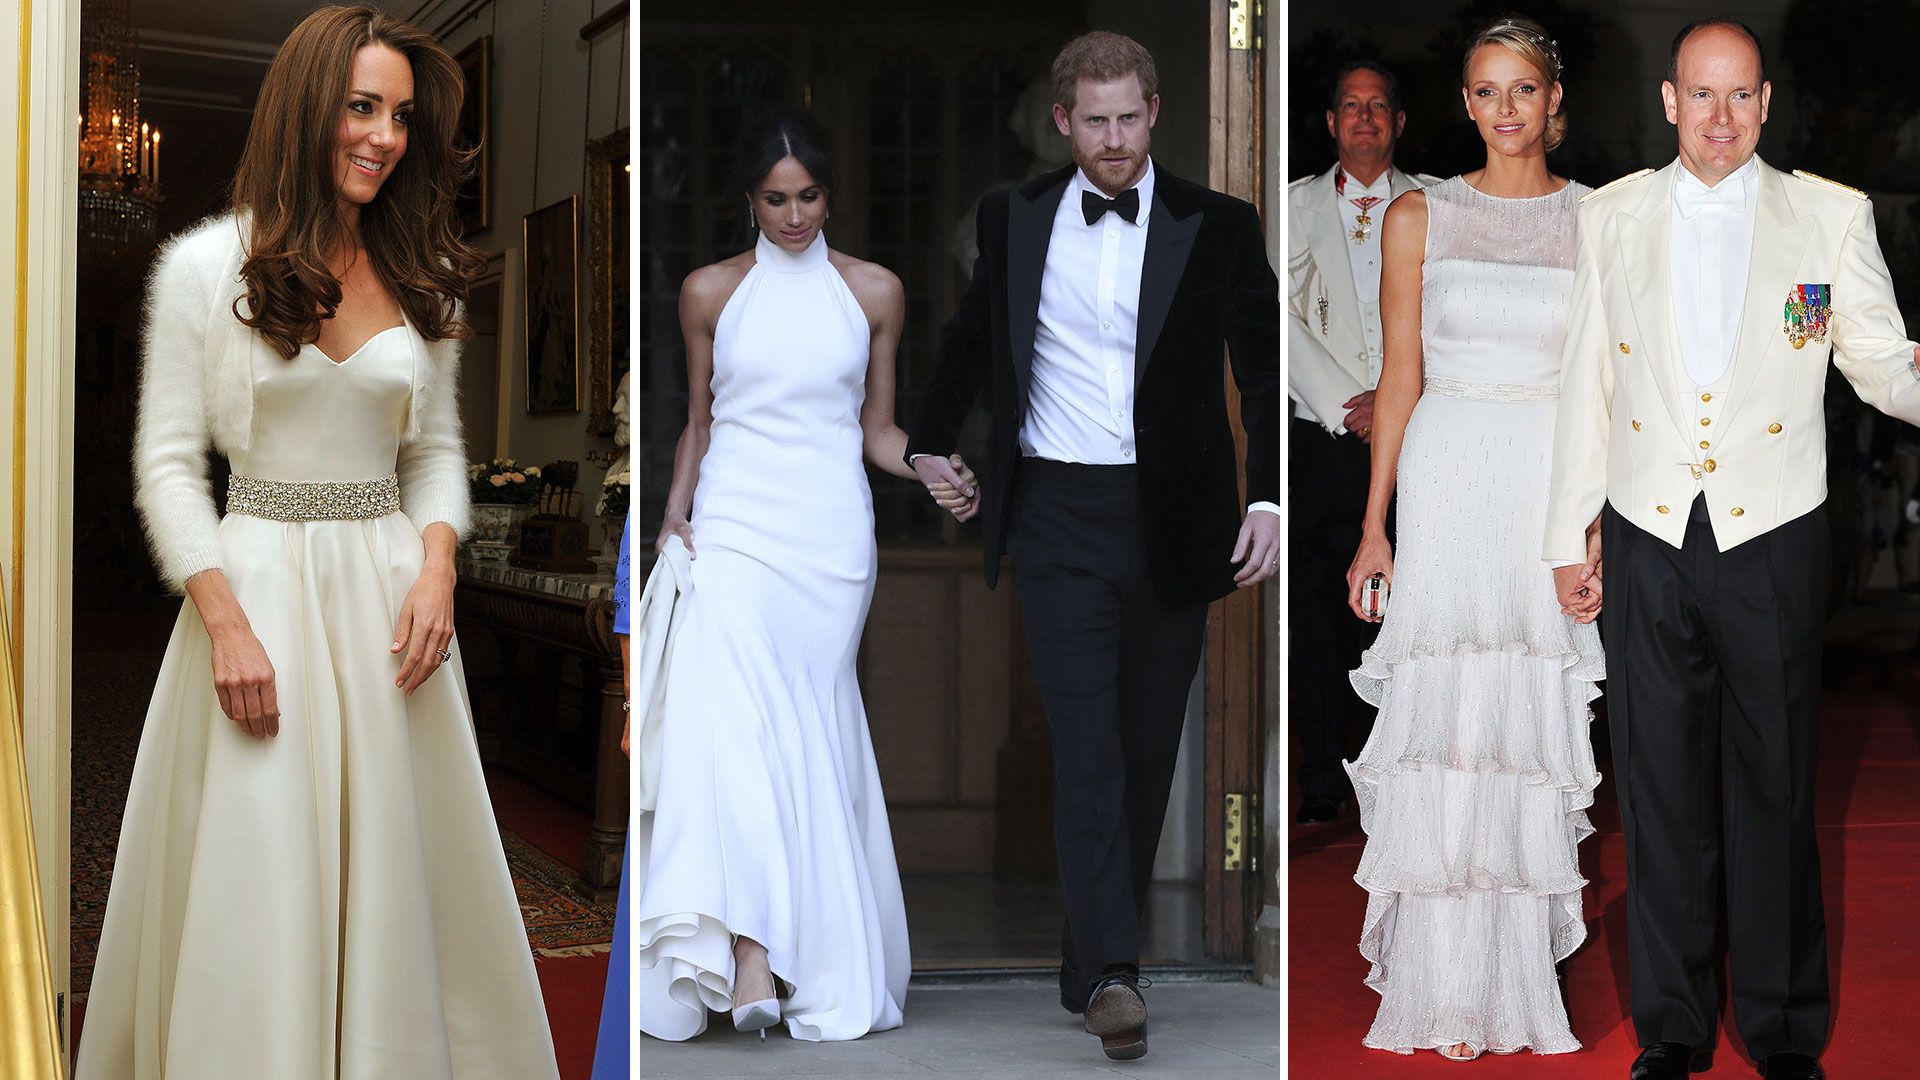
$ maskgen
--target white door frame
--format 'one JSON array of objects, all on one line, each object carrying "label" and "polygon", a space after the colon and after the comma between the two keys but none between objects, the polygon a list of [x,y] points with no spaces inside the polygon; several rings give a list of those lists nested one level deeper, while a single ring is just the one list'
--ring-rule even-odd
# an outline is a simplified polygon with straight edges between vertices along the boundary
[{"label": "white door frame", "polygon": [[78,129],[80,74],[80,0],[14,0],[15,18],[0,29],[0,45],[15,62],[15,79],[0,80],[0,117],[11,117],[0,150],[0,173],[11,196],[0,208],[0,335],[12,360],[0,382],[0,493],[6,516],[0,523],[0,552],[19,689],[29,800],[53,986],[60,1003],[60,1028],[66,1032],[70,963],[70,882],[72,498]]}]

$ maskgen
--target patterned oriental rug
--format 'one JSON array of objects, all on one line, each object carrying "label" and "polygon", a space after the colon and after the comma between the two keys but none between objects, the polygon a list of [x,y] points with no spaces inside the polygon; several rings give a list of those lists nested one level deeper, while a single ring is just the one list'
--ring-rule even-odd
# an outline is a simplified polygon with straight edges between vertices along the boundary
[{"label": "patterned oriental rug", "polygon": [[[134,634],[116,632],[91,638],[116,642],[117,650],[76,652],[74,667],[72,751],[71,890],[72,994],[80,1001],[89,990],[127,792],[142,726],[172,620],[170,615],[163,622],[142,618]],[[501,837],[533,951],[539,958],[600,954],[610,950],[616,899],[595,899],[580,879],[578,870],[503,827]],[[511,821],[510,800],[546,797],[518,789],[511,799],[498,799],[501,815]]]}]

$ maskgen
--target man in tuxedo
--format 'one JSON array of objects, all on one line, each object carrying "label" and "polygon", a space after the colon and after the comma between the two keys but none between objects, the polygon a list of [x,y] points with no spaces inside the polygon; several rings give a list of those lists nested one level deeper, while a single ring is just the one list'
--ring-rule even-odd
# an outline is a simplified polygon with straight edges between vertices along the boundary
[{"label": "man in tuxedo", "polygon": [[1352,720],[1363,707],[1346,676],[1378,629],[1354,617],[1348,605],[1346,571],[1360,541],[1370,472],[1369,449],[1374,393],[1383,358],[1379,301],[1381,254],[1380,223],[1392,198],[1435,181],[1393,167],[1394,148],[1406,121],[1393,75],[1377,63],[1360,59],[1343,66],[1334,79],[1326,118],[1339,158],[1330,170],[1288,185],[1288,391],[1294,403],[1288,472],[1291,509],[1287,537],[1291,588],[1288,593],[1290,722],[1301,747],[1294,767],[1302,800],[1295,817],[1299,823],[1328,823],[1345,811],[1349,781],[1343,768]]},{"label": "man in tuxedo", "polygon": [[[1758,39],[1739,22],[1706,19],[1676,36],[1663,93],[1668,120],[1678,126],[1678,160],[1622,179],[1585,197],[1558,415],[1545,547],[1563,607],[1584,612],[1603,602],[1613,766],[1627,848],[1631,1006],[1641,1052],[1631,1070],[1634,1080],[1677,1080],[1709,1065],[1719,1009],[1714,948],[1723,863],[1733,1004],[1742,1039],[1768,1080],[1818,1079],[1830,1016],[1826,942],[1813,811],[1823,625],[1830,565],[1823,400],[1828,356],[1865,402],[1908,423],[1920,422],[1920,347],[1907,338],[1864,194],[1805,173],[1781,174],[1753,155],[1772,93]],[[1602,508],[1603,568],[1584,534]]]},{"label": "man in tuxedo", "polygon": [[[1116,1060],[1144,1055],[1146,1008],[1139,992],[1139,925],[1169,794],[1189,688],[1198,668],[1208,602],[1268,579],[1278,564],[1278,287],[1254,207],[1168,173],[1149,158],[1150,132],[1160,108],[1152,56],[1126,36],[1095,31],[1068,44],[1053,65],[1056,125],[1072,142],[1075,165],[983,198],[977,216],[978,256],[970,290],[945,328],[909,443],[908,460],[928,487],[966,486],[947,457],[983,384],[992,388],[990,452],[971,506],[982,517],[985,579],[995,585],[1003,551],[1011,555],[1033,667],[1050,726],[1055,774],[1054,824],[1066,911],[1061,998]],[[1229,349],[1249,446],[1243,502],[1226,404],[1222,350]]]}]

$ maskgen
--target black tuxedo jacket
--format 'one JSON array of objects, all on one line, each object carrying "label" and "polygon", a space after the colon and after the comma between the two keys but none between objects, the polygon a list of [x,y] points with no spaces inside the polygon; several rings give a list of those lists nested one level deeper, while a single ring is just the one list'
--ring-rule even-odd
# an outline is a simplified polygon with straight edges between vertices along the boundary
[{"label": "black tuxedo jacket", "polygon": [[[1236,568],[1230,560],[1247,502],[1279,502],[1279,284],[1268,259],[1258,214],[1250,204],[1176,177],[1155,162],[1154,194],[1142,272],[1136,352],[1134,422],[1150,571],[1158,595],[1167,603],[1207,602],[1232,592]],[[989,588],[997,581],[1029,392],[1043,272],[1056,210],[1074,170],[1072,165],[1013,189],[985,195],[976,214],[979,252],[969,292],[941,333],[935,364],[909,439],[908,454],[952,454],[965,415],[989,379],[993,403],[990,452],[981,475],[984,565]],[[1246,499],[1241,498],[1221,362],[1223,344],[1230,354],[1248,440]]]}]

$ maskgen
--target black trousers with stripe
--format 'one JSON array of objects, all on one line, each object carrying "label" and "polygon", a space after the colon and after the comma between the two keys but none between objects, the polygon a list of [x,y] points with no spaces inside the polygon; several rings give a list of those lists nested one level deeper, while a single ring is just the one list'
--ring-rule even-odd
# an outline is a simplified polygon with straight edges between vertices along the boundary
[{"label": "black trousers with stripe", "polygon": [[1063,995],[1083,1006],[1089,982],[1109,966],[1139,965],[1139,929],[1176,763],[1188,695],[1203,650],[1206,603],[1168,605],[1157,598],[1148,572],[1144,515],[1136,467],[1066,464],[1027,457],[1015,471],[1007,536],[1033,669],[1049,725],[1054,765],[1053,820],[1066,916],[1063,937]]},{"label": "black trousers with stripe", "polygon": [[1716,550],[1704,495],[1692,505],[1682,548],[1676,550],[1607,508],[1603,527],[1608,703],[1614,774],[1626,839],[1632,1016],[1639,1041],[1713,1045],[1718,1007],[1718,965],[1714,953],[1723,877],[1733,1002],[1739,1033],[1756,1060],[1788,1049],[1817,1057],[1826,1043],[1830,1013],[1826,938],[1813,810],[1822,642],[1831,556],[1824,507],[1726,551]]}]

